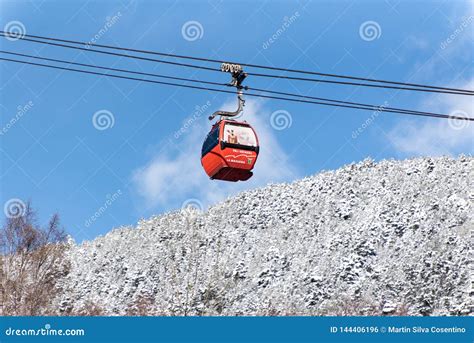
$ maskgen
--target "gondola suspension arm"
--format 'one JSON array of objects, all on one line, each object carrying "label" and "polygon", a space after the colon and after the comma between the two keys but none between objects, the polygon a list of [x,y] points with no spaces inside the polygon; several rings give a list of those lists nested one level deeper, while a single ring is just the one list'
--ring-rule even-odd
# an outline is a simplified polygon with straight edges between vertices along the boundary
[{"label": "gondola suspension arm", "polygon": [[238,115],[242,112],[245,105],[245,101],[243,98],[243,89],[247,88],[241,85],[241,84],[247,76],[247,73],[244,73],[241,65],[235,64],[226,63],[222,63],[221,67],[221,71],[226,72],[230,72],[232,76],[232,80],[229,84],[229,86],[233,86],[237,88],[238,108],[232,112],[219,110],[215,112],[210,116],[209,115],[209,120],[213,120],[216,116],[227,117],[234,117]]}]

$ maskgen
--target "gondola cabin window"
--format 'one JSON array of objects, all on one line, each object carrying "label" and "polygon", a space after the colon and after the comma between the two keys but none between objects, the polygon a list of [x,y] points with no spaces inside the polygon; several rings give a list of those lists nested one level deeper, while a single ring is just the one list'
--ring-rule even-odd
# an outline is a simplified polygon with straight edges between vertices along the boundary
[{"label": "gondola cabin window", "polygon": [[217,126],[208,134],[202,148],[202,156],[203,156],[209,152],[218,144],[219,138],[219,127]]},{"label": "gondola cabin window", "polygon": [[245,126],[237,125],[230,123],[226,123],[224,130],[224,136],[223,140],[225,143],[239,145],[243,146],[256,147],[257,145],[257,140],[256,136],[254,132],[251,127]]}]

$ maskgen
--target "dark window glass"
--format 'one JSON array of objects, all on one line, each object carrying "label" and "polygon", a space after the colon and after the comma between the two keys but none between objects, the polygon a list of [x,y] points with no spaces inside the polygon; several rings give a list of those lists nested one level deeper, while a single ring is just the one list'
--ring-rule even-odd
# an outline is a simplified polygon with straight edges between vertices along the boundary
[{"label": "dark window glass", "polygon": [[219,126],[215,128],[208,134],[208,135],[205,140],[202,149],[202,156],[203,156],[209,152],[218,144],[219,132]]}]

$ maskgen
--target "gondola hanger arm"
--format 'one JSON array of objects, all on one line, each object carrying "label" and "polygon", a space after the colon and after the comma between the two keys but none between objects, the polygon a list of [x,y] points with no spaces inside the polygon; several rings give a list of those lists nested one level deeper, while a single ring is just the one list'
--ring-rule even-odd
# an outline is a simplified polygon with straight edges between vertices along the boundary
[{"label": "gondola hanger arm", "polygon": [[247,73],[243,72],[242,66],[237,64],[226,63],[222,63],[221,67],[221,71],[231,73],[232,77],[231,82],[227,85],[231,86],[236,87],[237,91],[238,104],[238,108],[234,111],[225,111],[219,110],[215,112],[210,116],[209,115],[209,120],[213,120],[216,116],[227,117],[234,117],[238,115],[242,112],[245,105],[245,101],[243,98],[243,91],[241,91],[247,87],[242,86],[241,84],[247,76]]}]

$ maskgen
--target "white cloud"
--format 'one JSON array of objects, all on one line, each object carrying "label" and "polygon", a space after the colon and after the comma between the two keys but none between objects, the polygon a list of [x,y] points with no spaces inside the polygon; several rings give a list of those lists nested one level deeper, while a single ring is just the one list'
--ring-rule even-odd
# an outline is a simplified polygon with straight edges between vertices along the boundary
[{"label": "white cloud", "polygon": [[[418,155],[428,155],[432,156],[441,155],[456,155],[461,153],[474,154],[474,123],[468,121],[448,120],[432,118],[427,118],[422,121],[406,120],[401,122],[392,129],[389,133],[389,137],[395,149],[403,155],[409,156]],[[426,99],[422,108],[428,108],[434,112],[446,113],[452,115],[465,116],[474,117],[474,102],[471,96],[442,95],[444,96],[432,96]],[[455,85],[459,88],[468,89],[474,89],[474,79],[465,84]]]},{"label": "white cloud", "polygon": [[[288,156],[279,143],[277,137],[279,131],[273,130],[269,122],[270,114],[264,107],[262,101],[247,100],[243,118],[252,124],[258,135],[261,149],[254,171],[254,175],[249,181],[233,183],[209,180],[200,163],[200,154],[202,143],[210,127],[205,115],[195,121],[189,129],[177,139],[171,138],[170,143],[164,148],[144,166],[133,173],[132,179],[138,193],[143,199],[148,208],[154,208],[158,206],[166,210],[180,207],[185,200],[191,198],[197,199],[206,207],[240,191],[257,187],[273,182],[292,180],[298,177],[298,172],[296,168],[288,164]],[[218,108],[235,109],[235,99]]]},{"label": "white cloud", "polygon": [[[414,74],[418,81],[424,80],[428,83],[451,83],[451,88],[474,89],[474,78],[472,78],[472,59],[473,55],[471,31],[473,23],[474,4],[468,4],[467,6],[455,7],[453,13],[449,13],[451,27],[442,31],[441,40],[433,45],[435,54],[421,65],[416,65]],[[474,122],[461,121],[450,121],[442,119],[425,118],[418,120],[405,120],[398,123],[389,133],[389,138],[394,147],[402,156],[407,157],[419,155],[457,155],[461,153],[474,154]],[[423,99],[420,107],[429,111],[454,115],[474,117],[474,102],[471,96],[449,95],[431,95]],[[463,71],[454,74],[453,70]],[[445,81],[451,78],[451,82]]]}]

